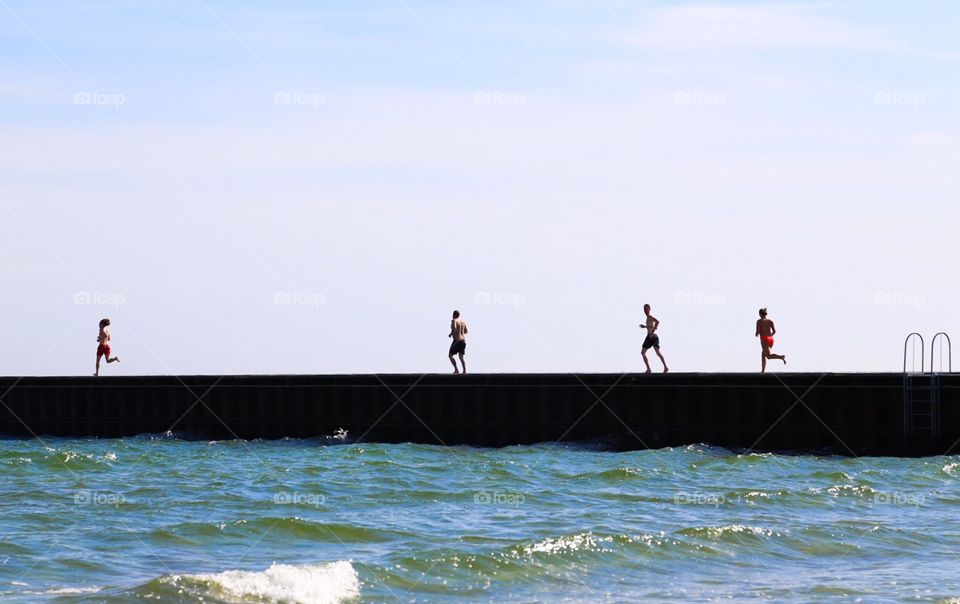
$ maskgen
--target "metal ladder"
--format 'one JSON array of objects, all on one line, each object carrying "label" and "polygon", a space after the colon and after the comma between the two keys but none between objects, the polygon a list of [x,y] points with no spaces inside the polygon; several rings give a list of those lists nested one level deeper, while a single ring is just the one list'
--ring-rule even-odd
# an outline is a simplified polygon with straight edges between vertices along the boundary
[{"label": "metal ladder", "polygon": [[[904,437],[909,439],[926,434],[934,438],[940,438],[940,375],[943,369],[943,347],[941,343],[940,369],[935,371],[934,364],[936,344],[941,337],[947,342],[948,373],[952,373],[952,344],[948,334],[941,332],[936,334],[931,342],[931,364],[929,373],[925,373],[925,343],[921,334],[915,332],[908,335],[904,343],[903,382],[904,420]],[[921,358],[920,371],[916,371],[915,358],[917,338],[920,343]],[[907,368],[908,349],[912,340],[915,344],[910,358],[914,363],[909,372]]]}]

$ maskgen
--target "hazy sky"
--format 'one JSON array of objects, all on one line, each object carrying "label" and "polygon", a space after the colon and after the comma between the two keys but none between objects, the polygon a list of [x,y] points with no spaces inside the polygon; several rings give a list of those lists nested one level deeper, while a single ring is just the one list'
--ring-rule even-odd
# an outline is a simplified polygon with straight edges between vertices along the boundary
[{"label": "hazy sky", "polygon": [[660,320],[663,349],[674,371],[753,371],[759,366],[754,324],[759,306],[769,306],[792,371],[899,370],[907,332],[960,331],[957,279],[960,140],[957,2],[629,2],[597,0],[461,3],[402,0],[357,3],[184,1],[155,2],[0,0],[0,312],[7,336],[0,353],[0,375],[92,373],[98,319],[110,315],[120,364],[105,371],[114,374],[209,373],[447,372],[449,313],[459,307],[470,327],[468,367],[476,372],[639,370],[642,304],[649,301]]}]

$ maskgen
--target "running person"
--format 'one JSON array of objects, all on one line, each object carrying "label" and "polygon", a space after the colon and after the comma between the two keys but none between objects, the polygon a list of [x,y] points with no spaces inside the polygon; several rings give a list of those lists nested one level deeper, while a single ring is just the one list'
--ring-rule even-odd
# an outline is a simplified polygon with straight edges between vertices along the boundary
[{"label": "running person", "polygon": [[786,365],[786,356],[772,353],[771,350],[774,344],[774,336],[776,332],[775,324],[772,320],[767,318],[768,313],[766,307],[759,310],[760,319],[756,322],[756,331],[755,336],[759,337],[762,349],[761,360],[761,373],[765,372],[767,359],[782,360]]},{"label": "running person", "polygon": [[454,310],[449,337],[454,338],[450,347],[448,357],[454,368],[454,374],[461,373],[457,366],[454,356],[458,355],[463,369],[463,373],[466,374],[465,358],[466,344],[465,337],[468,332],[467,324],[460,317],[460,311]]},{"label": "running person", "polygon": [[97,340],[98,344],[96,364],[95,376],[99,376],[101,358],[106,357],[106,363],[120,362],[119,357],[110,357],[111,351],[110,343],[111,337],[109,327],[111,322],[109,318],[105,318],[99,322],[99,332]]},{"label": "running person", "polygon": [[651,315],[651,305],[645,304],[643,308],[646,317],[645,324],[641,324],[640,328],[647,330],[647,334],[642,345],[642,355],[646,368],[645,373],[651,373],[650,365],[647,356],[647,352],[652,346],[663,365],[663,372],[667,374],[668,368],[664,358],[660,350],[660,342],[659,337],[656,333],[660,323],[659,320]]}]

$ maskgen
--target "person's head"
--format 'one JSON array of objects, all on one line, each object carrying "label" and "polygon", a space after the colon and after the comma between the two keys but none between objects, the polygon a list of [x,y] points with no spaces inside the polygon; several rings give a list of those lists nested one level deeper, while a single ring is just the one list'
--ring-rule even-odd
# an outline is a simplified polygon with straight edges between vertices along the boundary
[{"label": "person's head", "polygon": [[768,313],[767,308],[761,308],[759,311],[759,315],[761,319],[762,319],[766,318]]},{"label": "person's head", "polygon": [[99,322],[99,326],[101,330],[102,329],[109,326],[111,322],[109,318],[104,318]]},{"label": "person's head", "polygon": [[460,313],[458,310],[454,310],[453,313],[453,319],[457,319],[460,317]]},{"label": "person's head", "polygon": [[645,314],[648,315],[650,314],[651,310],[651,305],[649,304],[644,304],[643,309]]}]

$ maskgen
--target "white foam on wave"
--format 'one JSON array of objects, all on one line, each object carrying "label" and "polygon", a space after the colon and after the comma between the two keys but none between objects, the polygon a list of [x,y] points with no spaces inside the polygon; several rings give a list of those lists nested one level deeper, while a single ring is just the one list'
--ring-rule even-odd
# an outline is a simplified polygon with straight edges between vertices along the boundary
[{"label": "white foam on wave", "polygon": [[777,537],[782,536],[777,532],[767,528],[741,525],[730,525],[714,527],[705,527],[694,530],[709,537],[716,538],[722,537],[726,535],[745,534],[763,537]]},{"label": "white foam on wave", "polygon": [[598,538],[590,533],[581,533],[577,534],[555,538],[547,538],[541,541],[523,546],[521,551],[528,556],[536,553],[547,554],[555,554],[570,553],[585,550],[600,550],[605,549],[601,542],[609,542],[611,538]]},{"label": "white foam on wave", "polygon": [[[360,593],[359,578],[350,561],[339,561],[331,563],[312,565],[296,565],[274,564],[263,572],[232,570],[214,574],[185,575],[183,579],[209,583],[211,591],[224,592],[216,595],[236,598],[238,602],[253,600],[268,602],[332,604],[358,597]],[[178,584],[181,577],[174,577],[173,581]]]},{"label": "white foam on wave", "polygon": [[878,492],[871,487],[866,485],[851,485],[836,485],[827,489],[827,492],[835,497],[843,495],[851,494],[855,496],[874,495]]},{"label": "white foam on wave", "polygon": [[89,587],[75,588],[69,587],[53,588],[42,591],[31,591],[23,592],[27,595],[79,595],[96,593],[102,590],[100,587]]}]

